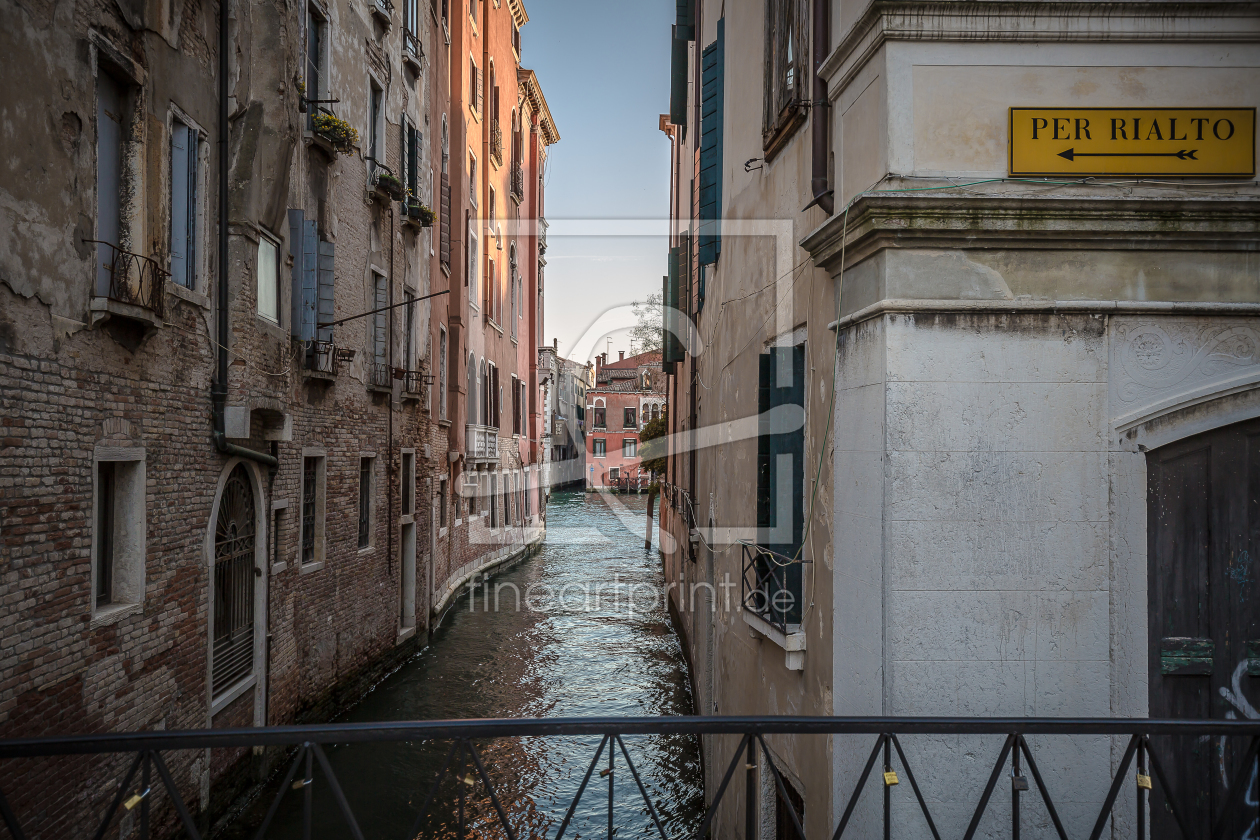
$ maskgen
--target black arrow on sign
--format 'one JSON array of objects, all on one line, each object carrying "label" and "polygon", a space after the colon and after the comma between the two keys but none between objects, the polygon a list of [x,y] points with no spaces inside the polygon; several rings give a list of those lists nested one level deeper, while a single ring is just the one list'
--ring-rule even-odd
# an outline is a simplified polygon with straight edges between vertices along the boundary
[{"label": "black arrow on sign", "polygon": [[1058,155],[1072,162],[1075,157],[1175,157],[1181,160],[1196,160],[1197,150],[1182,150],[1177,152],[1161,153],[1088,153],[1076,152],[1071,148]]}]

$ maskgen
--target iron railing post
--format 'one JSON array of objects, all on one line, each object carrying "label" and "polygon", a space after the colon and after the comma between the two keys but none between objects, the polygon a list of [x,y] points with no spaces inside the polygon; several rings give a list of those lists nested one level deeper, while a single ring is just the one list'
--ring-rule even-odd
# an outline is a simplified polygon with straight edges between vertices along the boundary
[{"label": "iron railing post", "polygon": [[1145,840],[1146,834],[1146,820],[1143,779],[1149,780],[1148,771],[1146,765],[1146,744],[1144,738],[1139,740],[1137,751],[1137,773],[1139,777],[1136,784],[1136,808],[1137,840]]},{"label": "iron railing post", "polygon": [[149,803],[151,788],[150,781],[151,756],[149,751],[144,751],[141,776],[140,827],[140,840],[148,840],[149,836],[150,802]]},{"label": "iron railing post", "polygon": [[615,754],[614,745],[610,737],[608,748],[608,766],[606,772],[608,779],[608,840],[612,840],[614,831],[613,821],[614,819],[614,764]]},{"label": "iron railing post", "polygon": [[1020,801],[1020,788],[1018,781],[1021,775],[1020,770],[1020,745],[1018,741],[1012,751],[1012,783],[1011,787],[1012,807],[1012,840],[1020,840],[1020,815],[1019,811]]},{"label": "iron railing post", "polygon": [[312,773],[312,767],[313,757],[310,742],[304,744],[305,750],[305,773],[303,781],[303,840],[310,840],[312,827],[313,784]]},{"label": "iron railing post", "polygon": [[746,840],[753,840],[757,836],[755,830],[755,747],[753,742],[750,738],[748,746],[746,769],[746,810],[745,833]]},{"label": "iron railing post", "polygon": [[[887,775],[885,775],[885,783],[883,787],[883,834],[884,840],[891,840],[891,795],[892,785]],[[884,769],[885,774],[892,772],[891,763],[891,751],[890,736],[886,734],[883,737]]]}]

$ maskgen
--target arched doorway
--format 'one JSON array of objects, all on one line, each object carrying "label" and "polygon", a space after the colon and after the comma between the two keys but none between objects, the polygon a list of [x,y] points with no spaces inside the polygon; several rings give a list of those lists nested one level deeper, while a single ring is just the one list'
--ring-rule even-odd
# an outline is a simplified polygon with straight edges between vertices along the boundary
[{"label": "arched doorway", "polygon": [[214,536],[213,597],[213,639],[211,669],[211,697],[219,696],[252,675],[254,663],[255,583],[255,564],[258,527],[255,497],[252,480],[244,464],[239,462],[231,471],[223,487],[217,512]]}]

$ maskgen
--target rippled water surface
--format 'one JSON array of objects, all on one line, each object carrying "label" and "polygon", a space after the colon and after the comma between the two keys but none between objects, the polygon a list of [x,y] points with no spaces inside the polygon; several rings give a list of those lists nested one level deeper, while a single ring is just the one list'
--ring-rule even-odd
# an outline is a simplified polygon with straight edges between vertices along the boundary
[{"label": "rippled water surface", "polygon": [[[553,494],[548,511],[548,534],[541,553],[492,581],[514,584],[523,595],[532,585],[536,610],[516,609],[510,589],[502,589],[498,610],[486,610],[480,592],[474,605],[465,595],[450,609],[428,648],[380,685],[342,719],[348,721],[514,717],[691,714],[692,706],[681,650],[660,600],[661,564],[656,548],[644,549],[645,496],[603,498],[580,493]],[[477,747],[519,837],[554,837],[599,742],[599,738],[535,738],[477,742]],[[367,838],[407,838],[450,744],[352,744],[328,749],[329,759]],[[689,736],[627,737],[625,743],[670,838],[681,837],[697,827],[703,808],[698,742]],[[647,837],[656,834],[641,798],[619,752],[613,777],[617,837]],[[607,836],[608,781],[594,774],[565,837]],[[419,837],[455,837],[456,780],[470,775],[467,765],[448,776]],[[327,787],[317,771],[313,838],[349,836]],[[471,837],[502,837],[484,788],[480,782],[466,788]],[[267,837],[301,838],[300,793],[290,790]],[[280,780],[276,778],[236,828],[258,824]],[[603,588],[597,603],[595,585]]]}]

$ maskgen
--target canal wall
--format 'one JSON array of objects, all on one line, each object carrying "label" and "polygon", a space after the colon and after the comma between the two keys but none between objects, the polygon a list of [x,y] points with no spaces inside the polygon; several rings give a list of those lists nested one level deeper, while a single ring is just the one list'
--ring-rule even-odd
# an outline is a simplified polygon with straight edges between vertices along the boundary
[{"label": "canal wall", "polygon": [[435,619],[441,616],[447,606],[467,583],[476,576],[502,570],[530,557],[540,549],[545,533],[545,525],[540,525],[524,529],[525,537],[523,543],[513,543],[502,547],[492,552],[474,558],[453,571],[443,589],[436,595],[432,609],[432,614]]}]

